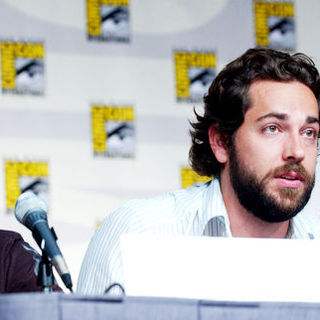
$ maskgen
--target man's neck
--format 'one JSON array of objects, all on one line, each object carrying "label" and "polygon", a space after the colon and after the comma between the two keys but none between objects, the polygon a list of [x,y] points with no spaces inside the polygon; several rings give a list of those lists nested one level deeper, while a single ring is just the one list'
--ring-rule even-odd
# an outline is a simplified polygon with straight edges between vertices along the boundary
[{"label": "man's neck", "polygon": [[255,217],[252,213],[248,212],[239,202],[238,198],[234,191],[229,178],[228,175],[222,173],[221,175],[220,184],[222,196],[225,204],[229,219],[230,223],[230,229],[233,237],[245,237],[268,238],[284,238],[287,236],[289,225],[289,221],[278,223],[271,223],[264,221],[259,218]]}]

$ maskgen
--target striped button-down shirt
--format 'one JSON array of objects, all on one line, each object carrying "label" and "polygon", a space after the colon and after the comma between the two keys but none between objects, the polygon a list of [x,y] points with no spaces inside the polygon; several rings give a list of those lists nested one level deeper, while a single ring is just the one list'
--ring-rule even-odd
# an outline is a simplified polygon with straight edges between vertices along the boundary
[{"label": "striped button-down shirt", "polygon": [[[200,186],[194,186],[172,192],[156,197],[148,199],[133,200],[128,202],[107,216],[91,240],[82,265],[78,281],[77,292],[87,294],[103,294],[107,288],[114,283],[119,283],[123,286],[123,271],[120,247],[120,235],[125,234],[137,234],[181,236],[199,236],[203,235],[231,237],[230,224],[221,193],[218,180],[214,179],[212,181]],[[308,239],[320,238],[319,218],[303,210],[290,221],[290,238]],[[114,293],[119,291],[114,289]]]}]

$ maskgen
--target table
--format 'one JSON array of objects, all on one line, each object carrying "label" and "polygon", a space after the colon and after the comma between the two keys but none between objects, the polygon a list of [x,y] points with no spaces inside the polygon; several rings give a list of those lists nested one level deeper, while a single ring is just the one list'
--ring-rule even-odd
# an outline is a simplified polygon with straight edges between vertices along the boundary
[{"label": "table", "polygon": [[320,317],[320,303],[307,303],[255,302],[251,303],[211,301],[165,298],[129,297],[99,296],[87,296],[58,293],[49,294],[37,293],[21,293],[19,294],[4,294],[0,295],[0,320],[69,320],[78,319],[98,320],[102,319],[123,320],[134,320],[138,319],[159,320],[213,320],[217,319],[230,320],[252,319],[263,320],[277,319],[304,320],[318,320]]}]

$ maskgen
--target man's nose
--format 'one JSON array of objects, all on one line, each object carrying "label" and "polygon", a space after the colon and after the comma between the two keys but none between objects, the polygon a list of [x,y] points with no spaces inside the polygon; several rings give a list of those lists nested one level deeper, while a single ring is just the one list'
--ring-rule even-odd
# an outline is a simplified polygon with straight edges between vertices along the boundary
[{"label": "man's nose", "polygon": [[290,134],[284,142],[283,151],[283,160],[287,161],[300,162],[304,159],[305,155],[305,151],[303,146],[302,137],[298,134]]}]

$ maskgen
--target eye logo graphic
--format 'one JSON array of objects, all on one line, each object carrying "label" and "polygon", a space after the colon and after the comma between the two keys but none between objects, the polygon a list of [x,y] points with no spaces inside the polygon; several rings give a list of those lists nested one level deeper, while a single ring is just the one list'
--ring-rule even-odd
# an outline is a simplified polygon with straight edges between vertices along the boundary
[{"label": "eye logo graphic", "polygon": [[207,91],[216,74],[216,54],[212,52],[184,51],[175,51],[174,54],[175,74],[176,86],[176,95],[177,101],[200,102]]},{"label": "eye logo graphic", "polygon": [[184,188],[191,186],[195,184],[202,184],[207,182],[211,180],[213,178],[198,175],[195,171],[188,167],[182,167],[181,170],[181,187]]},{"label": "eye logo graphic", "polygon": [[16,201],[19,195],[24,192],[28,190],[32,191],[39,196],[48,203],[49,198],[48,177],[48,162],[38,162],[16,161],[5,161],[5,175],[6,197],[6,209],[7,213],[13,213]]},{"label": "eye logo graphic", "polygon": [[279,1],[275,2],[259,1],[254,1],[255,38],[256,46],[267,47],[278,49],[295,50],[296,46],[295,21],[294,20],[294,3],[290,1]]},{"label": "eye logo graphic", "polygon": [[92,121],[92,135],[94,154],[96,156],[132,158],[135,153],[135,137],[134,114],[134,109],[130,106],[114,106],[92,105],[91,109]]},{"label": "eye logo graphic", "polygon": [[130,42],[130,29],[129,0],[87,0],[87,36],[89,40],[124,42]]},{"label": "eye logo graphic", "polygon": [[38,43],[16,42],[10,41],[3,41],[1,44],[1,61],[2,93],[25,94],[41,95],[44,94],[45,85],[44,72],[44,43]]}]

